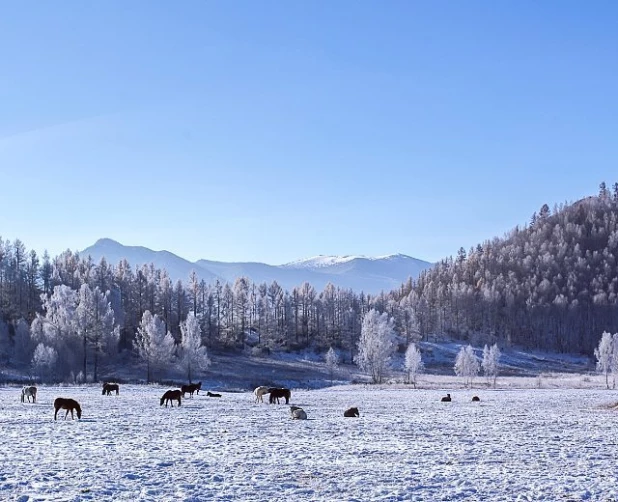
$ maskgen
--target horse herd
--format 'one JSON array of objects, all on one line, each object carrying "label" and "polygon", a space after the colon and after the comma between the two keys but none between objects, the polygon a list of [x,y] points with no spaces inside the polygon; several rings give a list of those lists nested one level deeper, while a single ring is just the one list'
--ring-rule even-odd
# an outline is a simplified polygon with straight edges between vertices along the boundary
[{"label": "horse herd", "polygon": [[[160,400],[160,406],[168,407],[168,403],[172,408],[175,400],[181,407],[181,400],[188,393],[191,398],[201,390],[202,382],[192,384],[182,385],[180,389],[169,390],[164,393]],[[269,394],[269,404],[280,404],[280,399],[285,399],[285,403],[289,404],[291,397],[291,390],[286,388],[264,386],[260,386],[254,389],[255,403],[264,402],[263,395]],[[81,418],[82,412],[80,404],[74,399],[59,397],[54,400],[54,420],[56,420],[58,411],[66,409],[65,420],[70,412],[73,420],[75,411],[79,420]],[[21,395],[21,403],[28,402],[36,403],[37,393],[37,386],[24,386]],[[102,395],[110,395],[114,392],[119,396],[119,387],[118,383],[103,382]],[[307,420],[307,414],[303,409],[297,406],[290,406],[291,417],[294,419]],[[344,411],[344,417],[361,417],[357,407],[352,407]],[[450,393],[441,398],[441,402],[452,402]],[[206,396],[219,398],[223,395],[208,391]],[[480,402],[479,396],[472,396],[472,402]]]}]

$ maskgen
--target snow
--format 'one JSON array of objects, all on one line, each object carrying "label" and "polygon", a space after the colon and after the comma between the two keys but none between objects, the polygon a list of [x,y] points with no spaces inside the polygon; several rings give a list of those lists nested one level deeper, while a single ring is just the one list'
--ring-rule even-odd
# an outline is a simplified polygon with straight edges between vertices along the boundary
[{"label": "snow", "polygon": [[373,257],[362,255],[345,255],[341,256],[333,255],[320,255],[304,259],[293,261],[282,265],[282,267],[295,268],[317,268],[330,267],[347,263],[351,261],[358,260],[376,261],[391,260],[399,258],[412,259],[411,257],[401,254],[392,254]]},{"label": "snow", "polygon": [[[168,387],[120,385],[120,396],[102,396],[99,386],[65,387],[40,387],[37,404],[20,403],[20,387],[0,387],[0,422],[4,446],[0,451],[0,500],[254,500],[383,500],[612,500],[618,497],[618,473],[615,469],[618,411],[610,406],[618,401],[618,392],[602,389],[602,377],[546,376],[541,389],[533,378],[499,378],[500,389],[492,391],[476,379],[477,388],[463,389],[454,377],[420,376],[420,384],[429,387],[417,391],[405,386],[374,386],[350,385],[314,390],[293,389],[291,403],[306,410],[309,420],[291,420],[288,405],[255,404],[252,392],[222,392],[222,398],[207,398],[205,387],[197,397],[184,399],[181,407],[167,408],[159,406],[159,398]],[[53,420],[53,400],[58,396],[73,397],[83,405],[82,420]],[[361,418],[343,418],[343,410],[357,405]],[[439,402],[446,391],[451,392],[453,403]],[[481,403],[470,402],[473,395],[481,396]]]}]

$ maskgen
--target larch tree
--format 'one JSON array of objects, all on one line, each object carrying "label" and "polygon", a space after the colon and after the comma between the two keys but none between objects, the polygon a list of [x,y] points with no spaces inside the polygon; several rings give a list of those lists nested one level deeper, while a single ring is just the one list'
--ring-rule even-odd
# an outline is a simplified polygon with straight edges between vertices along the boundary
[{"label": "larch tree", "polygon": [[116,347],[119,335],[119,329],[114,326],[114,313],[106,295],[99,290],[98,286],[92,289],[87,284],[83,284],[79,291],[79,303],[76,310],[76,328],[83,341],[83,373],[87,375],[88,352],[92,349],[93,355],[93,379],[96,383],[98,377],[99,358],[103,355],[111,353]]},{"label": "larch tree", "polygon": [[157,315],[153,315],[147,309],[144,313],[136,334],[136,346],[139,357],[146,363],[147,371],[147,383],[150,383],[154,374],[171,363],[174,355],[175,343],[173,337],[169,331],[166,332],[164,321]]},{"label": "larch tree", "polygon": [[393,320],[388,317],[387,313],[380,314],[375,309],[371,309],[363,318],[360,339],[358,343],[358,352],[354,360],[361,370],[370,375],[373,383],[381,383],[386,373],[391,361],[391,357],[395,349]]},{"label": "larch tree", "polygon": [[52,347],[47,346],[40,342],[35,349],[32,361],[32,368],[34,373],[38,375],[41,380],[51,379],[54,375],[54,370],[56,366],[58,355],[57,351]]},{"label": "larch tree", "polygon": [[328,370],[331,383],[332,384],[334,377],[334,373],[337,368],[339,364],[339,357],[333,347],[330,347],[326,354],[325,359],[326,366]]},{"label": "larch tree", "polygon": [[456,357],[454,368],[456,375],[464,378],[467,386],[471,386],[473,378],[478,375],[479,369],[479,362],[471,345],[462,347]]},{"label": "larch tree", "polygon": [[612,366],[614,350],[614,337],[608,332],[603,332],[600,339],[598,347],[594,350],[594,354],[597,360],[597,370],[604,374],[607,388],[609,389],[609,374],[612,370]]},{"label": "larch tree", "polygon": [[207,369],[211,362],[208,356],[206,347],[202,345],[201,334],[201,329],[197,319],[191,312],[180,326],[182,338],[180,346],[180,367],[186,372],[189,383],[191,383],[194,376],[198,373]]},{"label": "larch tree", "polygon": [[501,352],[496,344],[490,347],[487,345],[484,346],[483,354],[483,358],[481,364],[483,371],[484,375],[489,379],[493,379],[493,386],[496,387],[496,382],[497,376],[499,372],[499,360],[501,356]]},{"label": "larch tree", "polygon": [[407,377],[407,382],[413,384],[416,389],[417,375],[420,374],[424,369],[424,363],[423,363],[420,351],[413,342],[408,345],[405,355],[404,367]]}]

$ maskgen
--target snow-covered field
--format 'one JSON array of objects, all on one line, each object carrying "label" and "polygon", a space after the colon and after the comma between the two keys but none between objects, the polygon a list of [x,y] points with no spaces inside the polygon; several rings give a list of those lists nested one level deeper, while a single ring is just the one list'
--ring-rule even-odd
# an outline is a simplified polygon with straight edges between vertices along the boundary
[{"label": "snow-covered field", "polygon": [[[102,396],[100,387],[40,387],[37,404],[21,404],[19,387],[0,388],[0,446],[0,500],[181,500],[188,501],[223,500],[339,500],[343,501],[392,500],[582,500],[603,501],[618,500],[618,410],[609,407],[618,400],[618,392],[599,389],[535,389],[467,390],[450,388],[422,390],[352,386],[292,391],[292,404],[304,407],[310,420],[292,421],[287,405],[254,404],[252,393],[223,393],[222,398],[208,398],[204,393],[184,400],[181,407],[167,408],[158,406],[164,387],[123,385],[118,396]],[[83,405],[83,419],[53,421],[53,399],[58,396],[73,397]],[[361,418],[343,418],[343,411],[351,406],[359,406]],[[442,403],[439,399],[447,391],[453,395],[453,403]],[[481,403],[470,402],[474,394],[481,396]]]}]

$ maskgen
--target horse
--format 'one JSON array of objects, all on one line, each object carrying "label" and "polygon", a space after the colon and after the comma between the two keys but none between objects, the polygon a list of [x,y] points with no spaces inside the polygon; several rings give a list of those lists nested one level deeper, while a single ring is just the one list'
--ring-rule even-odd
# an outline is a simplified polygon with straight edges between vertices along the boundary
[{"label": "horse", "polygon": [[307,419],[307,415],[305,411],[301,408],[296,406],[292,406],[290,407],[291,417],[293,419],[305,420]]},{"label": "horse", "polygon": [[446,396],[441,398],[441,402],[451,402],[451,396],[448,392]]},{"label": "horse", "polygon": [[67,417],[69,412],[70,410],[73,420],[74,418],[73,409],[77,412],[78,419],[81,419],[82,411],[80,406],[78,402],[73,399],[69,398],[56,398],[54,402],[55,413],[54,416],[54,420],[56,420],[58,411],[61,409],[67,410],[65,416],[65,421]]},{"label": "horse", "polygon": [[360,417],[359,411],[357,407],[351,407],[344,412],[344,417]]},{"label": "horse", "polygon": [[116,395],[119,395],[119,385],[115,383],[107,383],[107,382],[103,384],[102,393],[102,395],[111,395],[112,391],[116,391]]},{"label": "horse", "polygon": [[178,406],[181,406],[181,398],[182,394],[183,394],[181,390],[175,389],[177,390],[169,390],[165,392],[160,401],[160,407],[165,403],[166,408],[169,402],[172,408],[173,406],[173,400],[178,400]]},{"label": "horse", "polygon": [[25,386],[22,390],[21,399],[21,403],[25,402],[26,397],[29,403],[30,401],[30,397],[32,397],[32,402],[34,403],[36,402],[37,388],[34,386]]},{"label": "horse", "polygon": [[291,397],[291,391],[286,388],[269,388],[270,397],[269,398],[269,403],[272,404],[276,403],[279,404],[279,399],[284,397],[287,405]]},{"label": "horse", "polygon": [[472,398],[472,402],[480,402],[480,398],[477,396],[473,396]]},{"label": "horse", "polygon": [[263,395],[267,394],[271,391],[270,390],[268,386],[260,386],[254,389],[254,393],[256,397],[255,399],[255,403],[262,402],[263,402]]},{"label": "horse", "polygon": [[218,398],[222,397],[222,395],[217,393],[211,393],[209,390],[207,393],[207,397],[213,397]]},{"label": "horse", "polygon": [[198,396],[200,391],[202,382],[197,382],[199,383],[183,385],[181,387],[182,396],[185,397],[185,393],[189,393],[190,397],[193,397],[194,392],[197,392]]}]

